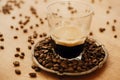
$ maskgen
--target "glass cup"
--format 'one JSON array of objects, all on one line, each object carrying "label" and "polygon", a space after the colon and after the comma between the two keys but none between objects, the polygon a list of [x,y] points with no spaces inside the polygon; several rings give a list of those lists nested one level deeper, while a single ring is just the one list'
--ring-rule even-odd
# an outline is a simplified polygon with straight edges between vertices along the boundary
[{"label": "glass cup", "polygon": [[76,1],[60,1],[53,3],[48,6],[48,22],[50,29],[50,35],[53,41],[54,48],[55,52],[61,56],[61,57],[66,58],[74,58],[78,56],[82,53],[84,47],[84,43],[88,35],[90,29],[90,25],[92,17],[93,10],[92,9],[90,5],[84,2]]}]

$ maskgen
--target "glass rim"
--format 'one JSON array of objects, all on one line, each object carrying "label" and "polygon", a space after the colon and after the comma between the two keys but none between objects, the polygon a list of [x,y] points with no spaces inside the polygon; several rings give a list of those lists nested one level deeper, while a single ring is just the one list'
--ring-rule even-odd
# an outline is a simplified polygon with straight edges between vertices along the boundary
[{"label": "glass rim", "polygon": [[73,2],[79,4],[79,3],[84,5],[88,7],[90,10],[90,12],[81,16],[78,16],[79,18],[86,17],[94,13],[94,11],[92,5],[84,1],[80,1],[72,0],[63,0],[59,1],[55,1],[51,3],[47,6],[47,14],[51,13],[50,12],[50,7],[55,4],[59,4],[63,2],[65,3],[66,2]]}]

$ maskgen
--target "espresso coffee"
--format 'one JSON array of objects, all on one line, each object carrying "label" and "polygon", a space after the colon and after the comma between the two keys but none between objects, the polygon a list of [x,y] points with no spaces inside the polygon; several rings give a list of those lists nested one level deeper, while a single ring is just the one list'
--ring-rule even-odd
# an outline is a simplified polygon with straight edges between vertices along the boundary
[{"label": "espresso coffee", "polygon": [[53,30],[51,33],[51,37],[53,41],[55,52],[61,56],[61,57],[66,58],[74,58],[78,56],[79,56],[83,49],[84,45],[83,45],[86,38],[85,34],[83,31],[82,32],[80,27],[72,26],[62,26],[64,27],[60,26],[62,27],[56,27],[58,28],[54,29]]},{"label": "espresso coffee", "polygon": [[74,58],[80,55],[80,54],[83,50],[84,44],[79,45],[70,47],[57,44],[53,41],[54,43],[54,48],[55,52],[61,56],[61,57],[66,58],[70,58],[68,59]]}]

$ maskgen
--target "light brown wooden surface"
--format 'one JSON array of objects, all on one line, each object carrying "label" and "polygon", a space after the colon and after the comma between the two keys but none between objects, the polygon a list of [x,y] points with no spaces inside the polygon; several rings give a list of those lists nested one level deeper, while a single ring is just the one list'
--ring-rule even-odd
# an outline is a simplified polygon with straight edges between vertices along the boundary
[{"label": "light brown wooden surface", "polygon": [[[2,13],[2,6],[9,0],[0,0],[0,33],[2,33],[5,40],[6,41],[2,42],[0,40],[0,45],[2,45],[6,48],[4,50],[0,50],[0,80],[120,80],[120,1],[118,0],[91,0],[94,1],[94,4],[92,4],[95,12],[95,14],[93,17],[91,28],[92,33],[93,31],[94,38],[95,38],[105,45],[105,46],[108,51],[109,56],[108,57],[106,64],[100,69],[90,74],[82,76],[78,76],[74,77],[70,76],[58,76],[55,74],[50,73],[43,71],[37,73],[37,78],[34,79],[30,78],[28,74],[31,72],[36,72],[32,69],[31,68],[32,63],[33,65],[32,56],[32,50],[28,50],[28,47],[29,43],[27,42],[28,36],[33,34],[34,31],[37,31],[39,34],[43,32],[47,32],[48,34],[48,28],[47,21],[43,20],[45,21],[43,25],[42,23],[41,25],[39,21],[39,19],[35,18],[35,16],[31,14],[30,9],[31,5],[32,6],[36,9],[39,16],[39,17],[44,19],[46,16],[46,6],[54,0],[25,0],[20,9],[16,8],[18,7],[12,7],[15,9],[11,11],[11,14],[6,14],[6,15]],[[25,29],[28,29],[28,33],[23,33],[23,30],[16,31],[15,29],[10,29],[11,24],[12,25],[15,27],[19,27],[18,21],[22,20],[24,21],[25,20],[24,16],[29,16],[31,17],[30,21],[25,27]],[[15,58],[14,55],[16,52],[16,47],[20,47],[21,48],[21,52],[25,52],[25,58],[23,59]],[[13,61],[20,61],[20,67],[14,67],[13,65]],[[16,69],[20,69],[22,73],[21,75],[16,75],[14,71]],[[99,32],[99,28],[101,27],[107,29],[102,33]],[[114,33],[112,30],[112,25],[115,25],[116,29],[116,30]],[[40,27],[35,27],[36,22],[37,23],[39,23],[40,25]],[[28,28],[32,25],[34,25],[34,28],[31,30]],[[18,36],[18,40],[17,38],[16,40],[12,37],[16,35]],[[107,9],[108,10],[111,12],[108,14],[106,14]],[[111,23],[108,25],[106,25],[107,20],[108,21]],[[42,38],[38,38],[34,41],[36,42]],[[23,16],[21,17],[19,17],[19,15],[21,12]],[[117,21],[115,24],[113,21],[115,18]],[[16,17],[13,21],[12,16],[14,16]],[[108,9],[109,6],[113,7],[111,8],[113,9]],[[90,3],[92,2],[90,0],[86,0]],[[117,35],[117,38],[114,38],[114,35]]]}]

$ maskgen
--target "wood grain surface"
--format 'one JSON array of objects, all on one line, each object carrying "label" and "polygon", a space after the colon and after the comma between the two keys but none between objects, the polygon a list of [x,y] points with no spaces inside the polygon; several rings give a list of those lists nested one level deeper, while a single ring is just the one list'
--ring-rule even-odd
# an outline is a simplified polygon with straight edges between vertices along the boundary
[{"label": "wood grain surface", "polygon": [[[46,15],[46,10],[47,5],[54,1],[58,1],[56,0],[0,0],[0,34],[3,34],[3,37],[0,37],[0,80],[120,80],[120,31],[120,1],[118,0],[86,0],[86,2],[91,3],[89,4],[93,5],[94,11],[94,15],[92,20],[91,29],[92,34],[93,32],[93,37],[97,40],[104,44],[107,50],[109,55],[107,61],[101,69],[99,69],[92,73],[82,76],[61,76],[43,71],[39,72],[37,72],[36,71],[37,77],[32,79],[29,75],[30,72],[35,72],[31,67],[33,63],[32,58],[32,50],[28,50],[28,45],[35,46],[28,43],[28,37],[32,35],[33,35],[34,31],[35,31],[39,34],[41,34],[45,32],[49,34],[49,29],[48,24],[46,19],[45,21]],[[20,21],[26,22],[25,21],[29,18],[26,18],[26,16],[30,16],[29,22],[25,24],[23,29],[20,28]],[[16,53],[20,54],[22,52],[26,53],[24,59],[20,59],[19,57],[13,57]],[[20,62],[20,66],[18,67],[14,67],[13,63],[14,61],[18,61]],[[17,69],[21,70],[21,75],[16,75],[15,73],[15,69]],[[35,43],[42,39],[38,37],[37,39],[34,39]],[[16,52],[16,47],[20,47],[20,52]],[[35,14],[32,14],[31,9],[35,9]],[[100,32],[100,28],[104,29],[103,32]],[[11,5],[7,7],[7,11],[5,7],[7,5],[6,4]],[[18,36],[18,38],[14,40],[14,36]],[[24,30],[25,29],[27,29],[27,33],[24,33]],[[115,30],[112,29],[113,26],[115,26]],[[29,29],[32,25],[33,29]],[[5,47],[3,48],[5,49],[1,49],[1,46]],[[2,38],[4,38],[4,41],[1,41]],[[10,27],[13,26],[13,29]],[[10,7],[12,8],[10,11]],[[42,20],[43,22],[40,21]],[[39,26],[36,25],[38,24]]]}]

